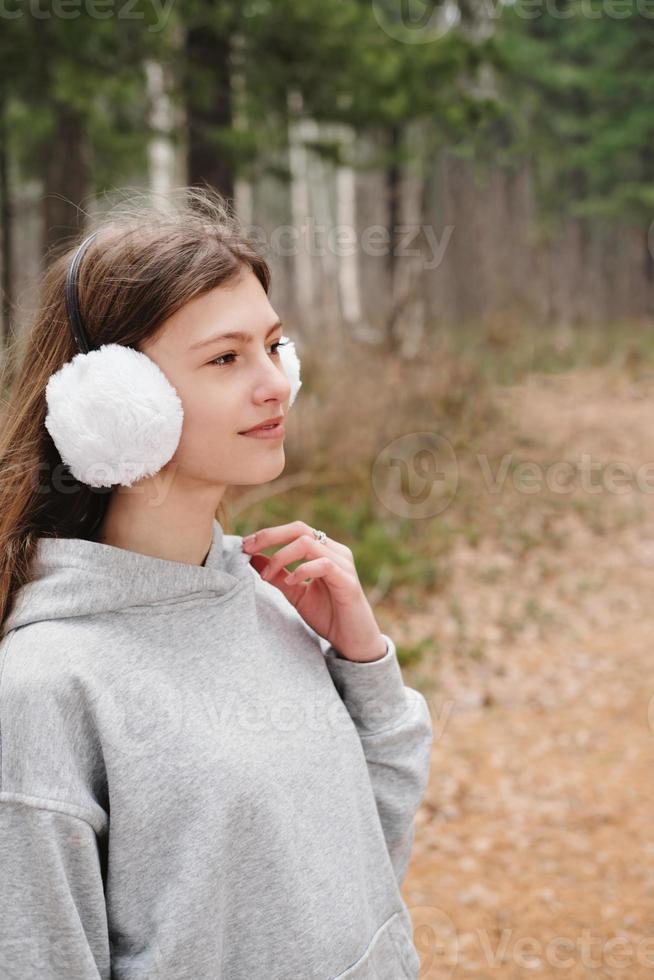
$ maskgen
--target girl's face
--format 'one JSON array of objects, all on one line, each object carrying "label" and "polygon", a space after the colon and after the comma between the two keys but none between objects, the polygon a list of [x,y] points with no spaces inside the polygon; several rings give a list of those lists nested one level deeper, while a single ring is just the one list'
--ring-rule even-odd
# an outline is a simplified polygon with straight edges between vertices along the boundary
[{"label": "girl's face", "polygon": [[[283,370],[276,345],[284,334],[279,319],[257,277],[247,268],[237,283],[218,287],[190,301],[166,321],[156,339],[146,341],[140,347],[161,369],[178,393],[183,405],[184,419],[180,441],[175,454],[163,470],[199,483],[219,486],[260,484],[275,478],[285,469],[284,438],[264,439],[241,435],[243,431],[287,412],[291,386]],[[242,332],[252,338],[219,338],[223,333]]]}]

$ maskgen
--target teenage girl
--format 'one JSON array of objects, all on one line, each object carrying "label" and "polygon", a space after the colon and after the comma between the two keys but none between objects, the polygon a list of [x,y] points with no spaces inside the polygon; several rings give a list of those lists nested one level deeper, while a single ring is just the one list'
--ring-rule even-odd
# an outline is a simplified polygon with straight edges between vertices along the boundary
[{"label": "teenage girl", "polygon": [[[183,426],[175,454],[160,470],[129,485],[90,486],[72,475],[45,425],[47,381],[78,353],[63,295],[75,248],[60,254],[43,275],[39,309],[6,403],[0,442],[0,974],[6,980],[336,980],[416,980],[420,967],[408,911],[400,892],[413,844],[413,820],[427,784],[432,734],[429,710],[422,694],[404,686],[393,640],[380,631],[360,583],[350,549],[301,521],[260,528],[246,539],[225,532],[224,494],[230,485],[262,485],[282,473],[291,383],[280,357],[283,330],[269,298],[270,269],[223,201],[207,191],[187,189],[182,202],[161,212],[136,202],[107,214],[79,260],[75,283],[80,316],[94,350],[112,343],[139,351],[156,363],[182,400]],[[118,400],[122,428],[146,394],[138,383],[125,392],[109,374],[88,395]],[[86,438],[93,422],[105,444],[114,438],[113,422],[71,404],[68,437]],[[289,580],[286,565],[303,562]],[[134,422],[135,445],[144,436]]]}]

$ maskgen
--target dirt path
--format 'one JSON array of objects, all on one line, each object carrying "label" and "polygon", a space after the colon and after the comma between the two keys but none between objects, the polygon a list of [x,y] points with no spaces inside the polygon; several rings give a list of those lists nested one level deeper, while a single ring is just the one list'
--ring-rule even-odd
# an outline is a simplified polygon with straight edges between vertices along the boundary
[{"label": "dirt path", "polygon": [[[500,520],[473,547],[462,543],[453,554],[448,588],[406,623],[406,636],[419,636],[435,626],[445,650],[432,675],[421,675],[431,707],[435,734],[429,790],[417,817],[416,844],[403,892],[413,915],[415,941],[422,958],[421,980],[453,977],[518,979],[530,975],[561,978],[617,977],[632,980],[654,976],[654,388],[649,376],[636,382],[599,369],[554,377],[531,377],[528,384],[497,393],[511,420],[516,454],[547,469],[558,463],[575,463],[578,479],[572,493],[525,493],[508,483],[487,505]],[[596,463],[594,490],[580,479],[583,453]],[[622,463],[622,480],[612,483],[606,465]],[[498,525],[512,531],[498,536]]]}]

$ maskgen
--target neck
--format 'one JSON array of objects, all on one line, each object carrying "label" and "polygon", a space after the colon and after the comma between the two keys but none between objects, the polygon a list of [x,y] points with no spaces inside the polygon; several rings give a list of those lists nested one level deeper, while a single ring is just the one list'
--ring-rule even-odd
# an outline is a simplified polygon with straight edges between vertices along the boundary
[{"label": "neck", "polygon": [[128,487],[117,487],[112,491],[104,518],[94,538],[99,542],[167,560],[200,566],[204,564],[212,543],[214,518],[226,487],[180,479],[179,474],[165,482],[163,471]]}]

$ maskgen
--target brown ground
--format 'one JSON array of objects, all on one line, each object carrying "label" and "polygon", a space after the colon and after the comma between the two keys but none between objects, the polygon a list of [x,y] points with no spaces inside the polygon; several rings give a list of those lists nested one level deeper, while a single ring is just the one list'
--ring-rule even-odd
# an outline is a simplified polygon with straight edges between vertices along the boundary
[{"label": "brown ground", "polygon": [[[593,480],[603,493],[593,494],[576,479],[574,495],[520,493],[510,484],[486,503],[496,518],[474,546],[461,539],[448,565],[449,584],[421,610],[408,615],[403,643],[436,632],[443,652],[437,660],[404,670],[408,683],[415,679],[430,702],[434,731],[430,786],[416,819],[416,841],[403,892],[413,916],[415,941],[422,958],[421,980],[451,977],[498,978],[654,978],[654,386],[649,375],[635,381],[602,368],[556,376],[531,376],[527,384],[497,392],[513,423],[512,447],[519,459],[579,462],[584,452],[595,462],[621,461],[632,468],[614,487],[596,471]],[[649,462],[644,489],[637,488],[636,469]]]}]

